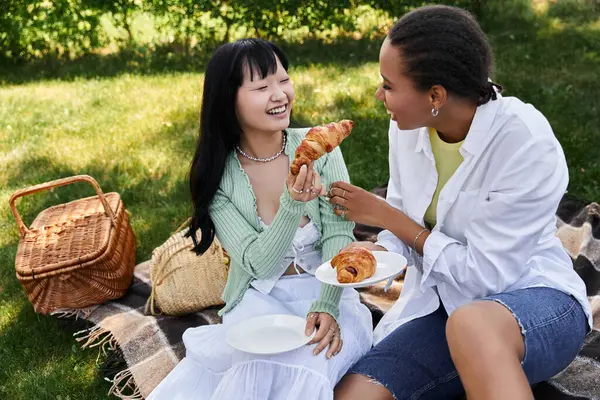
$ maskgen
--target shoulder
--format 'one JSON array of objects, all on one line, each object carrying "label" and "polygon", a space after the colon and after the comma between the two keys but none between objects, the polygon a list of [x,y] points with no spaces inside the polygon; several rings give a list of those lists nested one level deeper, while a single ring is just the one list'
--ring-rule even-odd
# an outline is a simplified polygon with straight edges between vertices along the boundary
[{"label": "shoulder", "polygon": [[303,139],[312,127],[303,127],[301,128],[290,128],[286,129],[286,133],[287,132],[289,136],[298,138]]},{"label": "shoulder", "polygon": [[219,191],[223,194],[229,196],[233,191],[235,187],[239,185],[239,181],[241,176],[239,172],[241,168],[234,152],[230,152],[227,156],[225,163],[225,167],[219,185]]},{"label": "shoulder", "polygon": [[498,100],[500,103],[496,113],[496,117],[492,125],[492,130],[496,132],[503,142],[508,141],[516,145],[524,145],[528,143],[553,143],[557,144],[555,136],[550,124],[544,115],[532,105],[524,102],[515,97],[503,97]]},{"label": "shoulder", "polygon": [[[526,103],[515,97],[502,97],[497,100],[499,102],[489,133],[491,137],[486,154],[490,162],[507,171],[512,171],[511,167],[520,168],[525,175],[540,170],[547,171],[558,169],[565,172],[567,168],[566,158],[559,142],[555,136],[550,124],[544,115],[532,105]],[[521,166],[529,165],[530,171],[526,172]]]},{"label": "shoulder", "polygon": [[301,142],[306,136],[308,132],[312,127],[307,127],[303,128],[290,128],[286,129],[287,136],[288,142],[291,148],[295,149],[299,146]]},{"label": "shoulder", "polygon": [[491,163],[498,166],[499,174],[498,179],[503,177],[509,180],[529,181],[543,177],[547,179],[551,175],[567,179],[568,173],[566,159],[562,148],[545,116],[531,104],[527,104],[515,97],[504,97],[499,99],[500,103],[491,127],[492,139],[487,153]]}]

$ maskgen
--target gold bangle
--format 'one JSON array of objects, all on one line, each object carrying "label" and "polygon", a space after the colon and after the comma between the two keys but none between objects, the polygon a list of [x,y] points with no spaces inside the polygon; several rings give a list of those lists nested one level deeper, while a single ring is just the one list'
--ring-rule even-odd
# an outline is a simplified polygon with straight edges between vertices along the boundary
[{"label": "gold bangle", "polygon": [[418,233],[413,241],[413,246],[412,246],[415,251],[417,251],[416,246],[416,244],[419,238],[422,234],[423,233],[429,229],[425,228]]}]

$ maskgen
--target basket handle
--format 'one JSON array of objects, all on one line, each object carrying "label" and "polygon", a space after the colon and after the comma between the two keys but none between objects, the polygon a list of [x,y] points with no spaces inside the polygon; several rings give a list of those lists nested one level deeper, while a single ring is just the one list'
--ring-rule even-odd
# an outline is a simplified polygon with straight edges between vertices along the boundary
[{"label": "basket handle", "polygon": [[192,217],[190,217],[187,219],[172,233],[175,234],[179,232],[187,226],[188,226],[190,222],[192,219]]},{"label": "basket handle", "polygon": [[24,237],[29,232],[16,208],[15,203],[16,199],[42,191],[83,181],[91,184],[95,190],[103,206],[106,213],[110,218],[113,226],[116,226],[115,217],[114,213],[104,195],[100,187],[95,179],[88,175],[77,175],[40,184],[16,191],[10,198],[9,202],[11,210],[19,228],[21,237]]}]

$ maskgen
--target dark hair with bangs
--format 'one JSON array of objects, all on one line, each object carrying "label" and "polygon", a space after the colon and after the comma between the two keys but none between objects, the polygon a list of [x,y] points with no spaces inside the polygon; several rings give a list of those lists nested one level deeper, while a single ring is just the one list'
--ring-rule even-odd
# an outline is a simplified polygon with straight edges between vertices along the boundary
[{"label": "dark hair with bangs", "polygon": [[[239,144],[242,133],[241,127],[236,114],[235,105],[237,93],[243,82],[245,68],[249,68],[251,81],[256,77],[261,80],[277,71],[277,58],[287,72],[288,60],[282,50],[273,43],[258,38],[248,38],[225,44],[218,48],[210,60],[205,71],[203,95],[200,120],[200,134],[194,156],[192,160],[189,181],[193,206],[193,213],[188,234],[193,240],[195,253],[202,254],[209,248],[214,239],[215,233],[214,224],[209,215],[209,207],[219,186],[225,168],[227,156]],[[201,241],[197,243],[196,234],[197,229],[201,229]]]},{"label": "dark hair with bangs", "polygon": [[417,90],[426,91],[436,84],[442,85],[448,92],[460,97],[470,99],[479,106],[491,100],[496,100],[496,88],[500,93],[503,87],[488,80],[493,68],[493,54],[486,36],[473,16],[468,12],[460,8],[441,5],[434,5],[417,8],[403,16],[393,27],[388,36],[391,44],[400,50],[404,61],[403,70],[412,79]]}]

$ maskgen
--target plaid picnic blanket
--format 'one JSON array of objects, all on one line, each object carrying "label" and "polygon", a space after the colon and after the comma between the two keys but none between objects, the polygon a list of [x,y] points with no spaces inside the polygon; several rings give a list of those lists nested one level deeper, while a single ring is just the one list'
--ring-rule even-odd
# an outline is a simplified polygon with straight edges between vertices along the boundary
[{"label": "plaid picnic blanket", "polygon": [[[188,328],[221,322],[216,309],[208,309],[196,314],[180,317],[145,315],[144,308],[151,291],[149,272],[150,266],[148,261],[136,266],[133,282],[127,294],[118,300],[80,310],[63,310],[54,314],[60,317],[68,317],[88,323],[89,327],[76,333],[75,338],[85,348],[98,347],[103,360],[98,369],[113,383],[108,393],[124,399],[144,399],[184,356],[185,350],[181,340],[183,332]],[[596,203],[589,204],[567,195],[562,201],[557,212],[558,235],[574,262],[574,267],[586,283],[589,298],[594,311],[594,330],[586,339],[584,346],[575,360],[567,369],[549,381],[535,386],[534,391],[536,398],[553,400],[580,399],[600,399],[600,206]],[[382,284],[360,290],[362,300],[372,312],[375,325],[397,299],[402,287],[402,278],[395,280],[388,292],[384,292]],[[358,240],[373,240],[378,230],[371,227],[358,225],[354,231]],[[385,187],[380,187],[373,191],[385,198]]]}]

